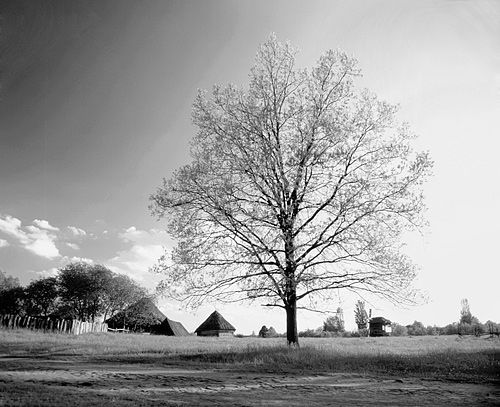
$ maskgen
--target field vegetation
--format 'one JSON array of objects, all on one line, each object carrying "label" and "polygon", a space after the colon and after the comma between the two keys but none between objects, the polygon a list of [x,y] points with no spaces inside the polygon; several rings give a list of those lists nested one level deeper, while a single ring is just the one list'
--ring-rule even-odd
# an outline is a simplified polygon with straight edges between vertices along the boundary
[{"label": "field vegetation", "polygon": [[5,356],[88,360],[94,362],[145,363],[149,364],[245,370],[295,374],[344,372],[403,376],[408,375],[433,379],[474,382],[482,381],[496,382],[500,371],[500,341],[495,338],[486,338],[446,336],[362,338],[304,338],[300,350],[288,347],[284,338],[261,338],[253,337],[239,338],[173,337],[133,334],[89,334],[77,336],[58,334],[44,334],[23,330],[0,330],[0,353]]}]

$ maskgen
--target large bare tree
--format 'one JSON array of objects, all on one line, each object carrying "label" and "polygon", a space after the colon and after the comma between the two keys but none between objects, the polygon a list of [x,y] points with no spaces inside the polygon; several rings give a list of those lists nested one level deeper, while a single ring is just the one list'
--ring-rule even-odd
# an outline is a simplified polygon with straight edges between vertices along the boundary
[{"label": "large bare tree", "polygon": [[171,256],[165,254],[156,267],[166,275],[162,285],[172,295],[194,305],[212,297],[222,301],[259,300],[265,305],[285,308],[287,318],[287,337],[289,344],[298,344],[297,325],[297,303],[307,297],[312,300],[339,288],[376,293],[397,302],[407,299],[415,273],[414,265],[400,252],[401,232],[422,224],[423,203],[421,185],[432,166],[427,154],[414,152],[411,147],[412,135],[407,127],[395,122],[396,107],[382,101],[366,90],[359,91],[352,85],[359,72],[354,59],[339,51],[327,51],[312,70],[297,69],[295,63],[296,51],[288,44],[281,44],[272,36],[259,48],[247,91],[231,85],[214,87],[211,96],[201,91],[194,102],[193,119],[198,130],[191,147],[192,162],[176,171],[151,197],[151,210],[155,216],[168,218],[168,230],[178,243]]}]

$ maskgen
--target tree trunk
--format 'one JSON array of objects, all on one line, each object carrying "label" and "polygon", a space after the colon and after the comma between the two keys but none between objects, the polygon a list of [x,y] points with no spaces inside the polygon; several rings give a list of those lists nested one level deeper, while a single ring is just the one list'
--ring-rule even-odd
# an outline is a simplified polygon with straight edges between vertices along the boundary
[{"label": "tree trunk", "polygon": [[287,317],[287,340],[289,346],[294,346],[298,347],[299,345],[297,326],[297,310],[295,294],[294,292],[285,307]]}]

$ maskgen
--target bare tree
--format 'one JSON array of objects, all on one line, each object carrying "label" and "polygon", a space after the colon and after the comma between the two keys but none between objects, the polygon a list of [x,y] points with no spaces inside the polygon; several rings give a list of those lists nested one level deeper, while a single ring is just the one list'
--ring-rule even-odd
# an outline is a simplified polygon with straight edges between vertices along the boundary
[{"label": "bare tree", "polygon": [[152,196],[150,209],[155,216],[168,218],[168,230],[178,243],[171,256],[164,255],[155,267],[166,274],[161,288],[195,306],[210,297],[224,301],[262,300],[264,305],[285,308],[287,317],[287,337],[289,344],[298,344],[297,325],[297,302],[307,297],[312,299],[337,289],[364,290],[398,301],[410,298],[408,291],[415,274],[413,265],[400,251],[399,239],[401,232],[422,223],[421,214],[423,207],[421,185],[431,166],[427,153],[415,153],[410,146],[412,136],[406,126],[394,123],[396,107],[378,100],[374,94],[354,89],[353,81],[359,73],[355,60],[340,51],[327,51],[311,71],[295,68],[295,49],[272,36],[258,51],[247,92],[232,85],[214,87],[211,98],[201,91],[194,102],[193,119],[198,131],[191,148],[192,162],[176,171]]}]

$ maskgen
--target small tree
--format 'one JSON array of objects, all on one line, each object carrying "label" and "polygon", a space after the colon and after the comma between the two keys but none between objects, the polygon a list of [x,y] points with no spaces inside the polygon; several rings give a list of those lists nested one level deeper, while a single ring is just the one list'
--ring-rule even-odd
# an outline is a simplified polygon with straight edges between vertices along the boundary
[{"label": "small tree", "polygon": [[471,325],[473,322],[473,318],[468,301],[467,299],[462,299],[461,302],[460,320],[460,324],[467,324]]},{"label": "small tree", "polygon": [[265,336],[266,338],[269,330],[265,325],[263,325],[260,330],[259,333],[259,337],[265,338]]},{"label": "small tree", "polygon": [[271,326],[271,328],[270,326],[267,333],[267,337],[273,338],[271,337],[277,337],[278,335],[278,334],[275,329]]},{"label": "small tree", "polygon": [[360,300],[356,302],[354,314],[355,312],[355,321],[357,325],[359,330],[366,329],[367,329],[368,321],[368,315],[365,308],[365,302]]},{"label": "small tree", "polygon": [[342,309],[338,307],[336,315],[329,317],[324,321],[323,326],[323,331],[327,332],[331,332],[340,333],[345,331]]},{"label": "small tree", "polygon": [[418,321],[413,321],[415,322],[411,325],[407,326],[407,329],[408,335],[413,336],[421,336],[426,335],[426,329],[422,323]]},{"label": "small tree", "polygon": [[394,322],[391,325],[392,330],[391,335],[392,336],[407,336],[408,334],[408,332],[407,327]]}]

